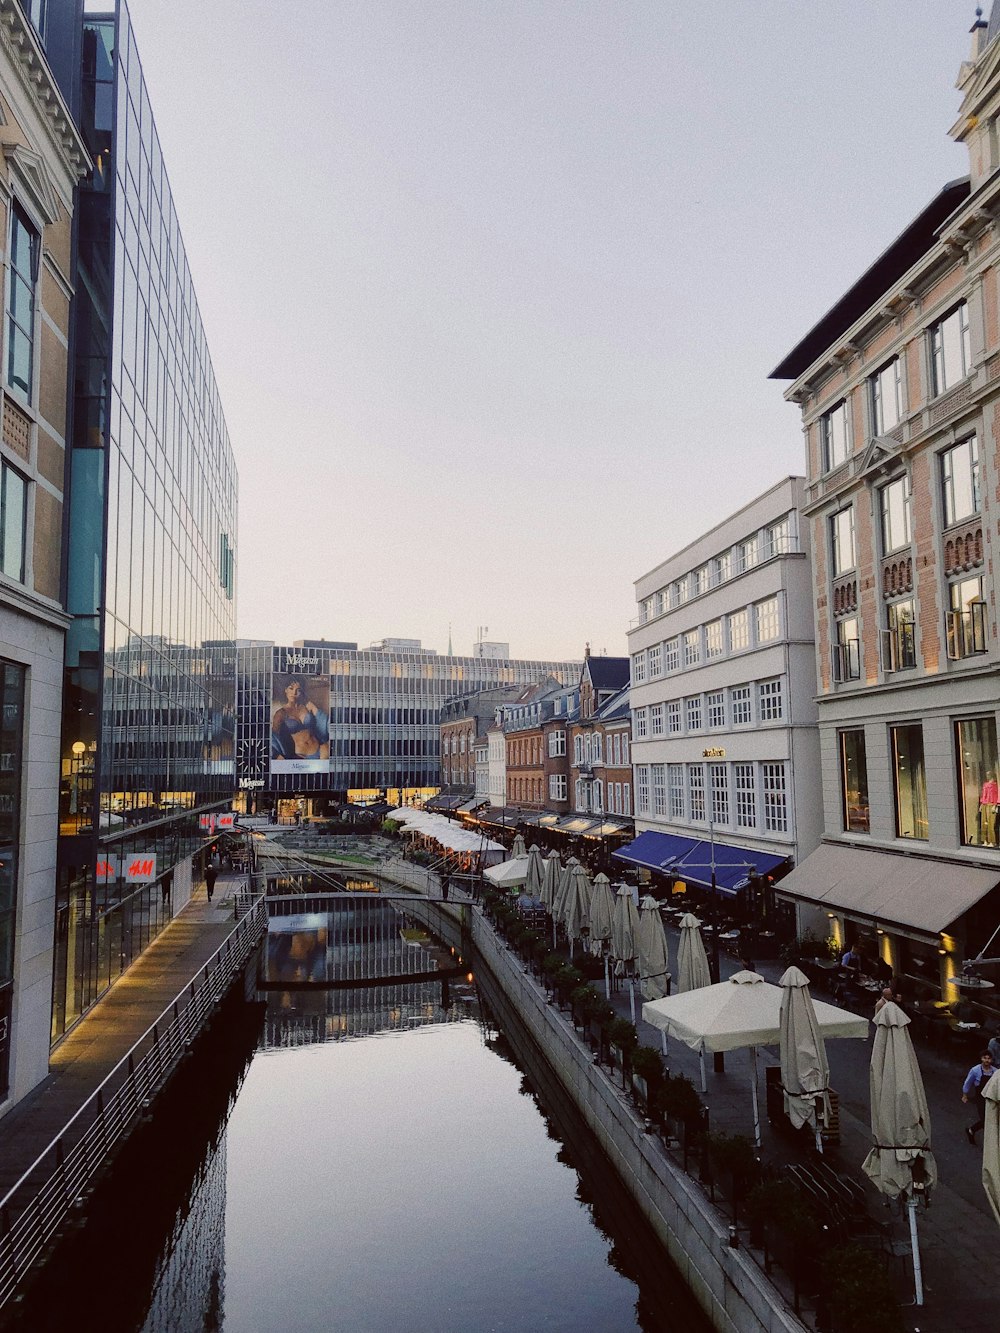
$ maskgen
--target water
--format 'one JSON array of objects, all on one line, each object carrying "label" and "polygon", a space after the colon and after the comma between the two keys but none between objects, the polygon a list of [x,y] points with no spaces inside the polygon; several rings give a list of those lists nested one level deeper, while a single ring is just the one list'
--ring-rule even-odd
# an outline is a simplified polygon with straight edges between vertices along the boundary
[{"label": "water", "polygon": [[[62,1281],[40,1283],[17,1328],[101,1329],[106,1333],[387,1333],[500,1333],[504,1331],[698,1333],[706,1326],[614,1186],[580,1123],[568,1124],[566,1106],[542,1112],[504,1036],[480,1013],[474,987],[466,977],[331,990],[340,962],[353,969],[375,939],[380,966],[394,955],[413,972],[451,957],[411,932],[406,940],[382,918],[374,931],[353,923],[283,920],[270,941],[276,972],[297,975],[304,990],[268,991],[266,1010],[234,1001],[95,1200],[88,1228],[63,1246],[50,1268]],[[320,969],[327,984],[308,985]]]}]

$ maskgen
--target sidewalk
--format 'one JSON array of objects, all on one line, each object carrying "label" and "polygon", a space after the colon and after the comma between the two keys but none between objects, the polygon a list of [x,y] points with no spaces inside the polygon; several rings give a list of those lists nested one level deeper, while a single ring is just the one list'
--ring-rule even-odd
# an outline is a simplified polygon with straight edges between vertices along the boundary
[{"label": "sidewalk", "polygon": [[233,896],[246,877],[231,873],[219,876],[212,904],[207,903],[204,886],[197,887],[194,896],[116,984],[74,1028],[51,1055],[48,1077],[0,1120],[0,1198],[6,1195],[163,1011],[191,981],[234,928]]}]

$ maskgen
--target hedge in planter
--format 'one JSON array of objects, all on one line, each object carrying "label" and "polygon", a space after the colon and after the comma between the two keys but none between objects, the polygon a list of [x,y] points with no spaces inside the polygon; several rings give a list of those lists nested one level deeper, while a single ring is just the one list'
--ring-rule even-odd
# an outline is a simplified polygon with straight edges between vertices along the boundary
[{"label": "hedge in planter", "polygon": [[876,1255],[856,1244],[848,1244],[832,1248],[823,1259],[821,1295],[825,1302],[831,1333],[902,1333],[904,1326],[899,1307],[884,1265]]}]

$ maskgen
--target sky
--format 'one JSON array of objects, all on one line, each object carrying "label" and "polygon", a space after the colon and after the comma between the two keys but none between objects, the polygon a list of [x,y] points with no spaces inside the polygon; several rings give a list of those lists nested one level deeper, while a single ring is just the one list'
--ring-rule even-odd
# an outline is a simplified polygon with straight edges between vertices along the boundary
[{"label": "sky", "polygon": [[768,372],[947,181],[967,173],[966,153],[947,138],[960,104],[954,81],[969,50],[974,4],[947,0],[730,0],[339,0],[130,0],[130,9],[239,470],[238,633],[272,640],[418,638],[429,648],[469,653],[481,627],[518,657],[580,658],[584,647],[623,655],[637,578],[788,474],[804,471],[799,415]]}]

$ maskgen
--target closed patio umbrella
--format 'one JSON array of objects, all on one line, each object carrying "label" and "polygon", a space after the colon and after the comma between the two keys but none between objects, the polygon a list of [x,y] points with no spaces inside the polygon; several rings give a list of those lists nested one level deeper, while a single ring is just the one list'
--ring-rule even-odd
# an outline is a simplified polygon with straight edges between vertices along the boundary
[{"label": "closed patio umbrella", "polygon": [[532,845],[528,853],[528,860],[525,890],[527,896],[532,899],[540,900],[544,873],[544,864],[541,852],[537,845]]},{"label": "closed patio umbrella", "polygon": [[518,832],[514,838],[511,849],[510,855],[512,859],[525,856],[527,852],[523,836]]},{"label": "closed patio umbrella", "polygon": [[552,912],[561,871],[561,866],[558,854],[554,849],[544,860],[544,869],[542,885],[540,896],[543,904],[550,913]]},{"label": "closed patio umbrella", "polygon": [[553,906],[553,912],[556,920],[563,920],[565,904],[572,879],[573,870],[580,864],[577,858],[570,857],[561,870]]},{"label": "closed patio umbrella", "polygon": [[909,1216],[916,1304],[923,1305],[923,1290],[916,1222],[917,1194],[933,1186],[938,1176],[930,1142],[931,1128],[930,1115],[921,1075],[908,1031],[910,1020],[898,1005],[889,1001],[874,1019],[876,1030],[870,1066],[871,1118],[873,1145],[863,1164],[863,1169],[879,1190],[891,1198],[903,1197]]},{"label": "closed patio umbrella", "polygon": [[633,898],[631,888],[623,883],[617,892],[612,923],[612,955],[616,961],[616,972],[621,976],[636,957],[638,947],[639,914]]},{"label": "closed patio umbrella", "polygon": [[564,902],[562,919],[570,942],[570,954],[572,958],[573,942],[578,939],[582,939],[584,933],[589,927],[590,920],[591,882],[584,866],[578,863],[573,868],[570,882]]},{"label": "closed patio umbrella", "polygon": [[666,937],[657,900],[647,894],[640,903],[638,942],[638,966],[641,992],[644,999],[650,1001],[659,999],[668,993],[670,976],[668,968],[668,953]]},{"label": "closed patio umbrella", "polygon": [[1000,1078],[991,1076],[982,1094],[985,1100],[985,1122],[983,1148],[982,1181],[991,1208],[998,1223],[1000,1223]]},{"label": "closed patio umbrella", "polygon": [[822,1152],[821,1123],[827,1125],[830,1113],[829,1090],[829,1070],[824,1041],[819,1031],[807,976],[795,966],[787,968],[780,981],[783,991],[780,1020],[780,1055],[784,1108],[794,1128],[810,1123],[814,1126],[817,1151]]},{"label": "closed patio umbrella", "polygon": [[590,908],[590,944],[592,952],[599,955],[604,952],[604,946],[610,943],[612,936],[612,928],[615,900],[608,877],[601,872],[595,877]]},{"label": "closed patio umbrella", "polygon": [[678,992],[683,993],[711,985],[711,977],[706,952],[700,930],[700,922],[692,913],[686,913],[680,920],[680,939],[678,949]]}]

